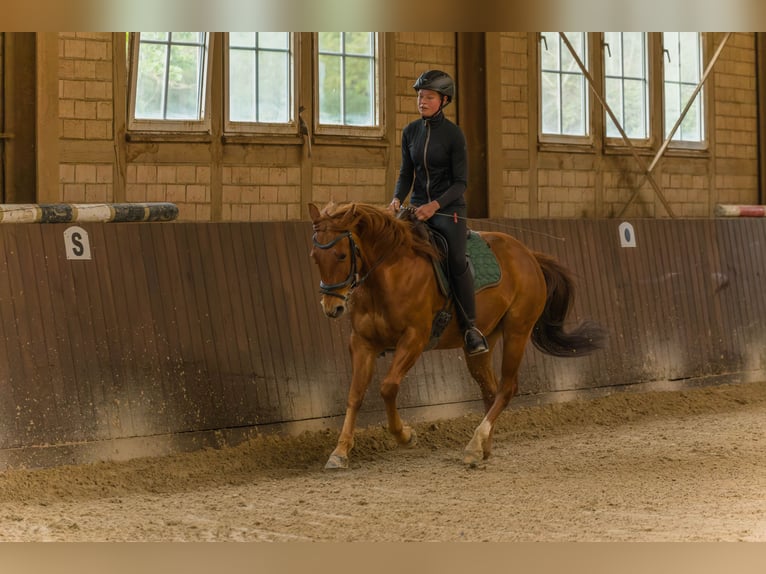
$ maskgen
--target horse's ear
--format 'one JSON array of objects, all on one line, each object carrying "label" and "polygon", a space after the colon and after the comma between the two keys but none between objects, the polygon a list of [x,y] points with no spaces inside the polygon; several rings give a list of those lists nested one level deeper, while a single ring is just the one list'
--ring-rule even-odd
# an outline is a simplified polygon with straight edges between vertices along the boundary
[{"label": "horse's ear", "polygon": [[320,216],[320,212],[316,205],[313,203],[309,203],[308,206],[310,216],[312,221],[316,223],[319,220]]}]

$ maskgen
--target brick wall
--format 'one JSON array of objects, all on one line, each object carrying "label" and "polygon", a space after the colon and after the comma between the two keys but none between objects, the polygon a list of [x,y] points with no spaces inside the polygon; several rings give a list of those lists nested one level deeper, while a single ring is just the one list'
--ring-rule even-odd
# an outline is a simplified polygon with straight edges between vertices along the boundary
[{"label": "brick wall", "polygon": [[[59,136],[61,140],[82,142],[113,140],[113,95],[112,33],[61,32],[59,36],[58,52],[59,56],[58,72],[59,96],[58,106],[59,114]],[[59,163],[59,193],[62,201],[76,203],[113,202],[113,165],[104,163]]]},{"label": "brick wall", "polygon": [[323,167],[315,167],[313,171],[313,196],[315,201],[322,203],[333,201],[337,203],[349,201],[359,201],[369,203],[387,203],[391,195],[386,185],[386,171],[385,167],[377,168]]},{"label": "brick wall", "polygon": [[111,140],[113,136],[113,100],[112,33],[76,33],[60,33],[59,38],[59,95],[60,137],[64,139],[85,140]]},{"label": "brick wall", "polygon": [[[755,78],[755,49],[753,34],[735,33],[730,38],[715,68],[715,89],[714,94],[716,115],[714,124],[716,153],[717,158],[727,158],[753,160],[757,159],[757,96]],[[716,34],[716,43],[720,41],[720,34]]]},{"label": "brick wall", "polygon": [[62,197],[62,201],[69,203],[103,203],[112,201],[113,177],[113,164],[66,164],[62,163],[59,167],[59,175]]},{"label": "brick wall", "polygon": [[126,188],[126,201],[131,202],[170,202],[176,204],[179,210],[178,220],[199,221],[211,220],[211,171],[208,165],[162,165],[132,164],[127,167]]},{"label": "brick wall", "polygon": [[[395,96],[396,100],[396,142],[401,143],[401,132],[406,125],[419,117],[416,102],[416,94],[412,87],[417,78],[424,72],[430,69],[440,69],[455,77],[456,50],[454,33],[418,32],[400,32],[395,35],[396,70]],[[457,101],[445,109],[445,115],[455,122],[458,107],[461,103]],[[398,166],[399,158],[398,154],[396,160]]]},{"label": "brick wall", "polygon": [[[516,165],[503,165],[503,179],[504,217],[529,217],[533,190],[530,189],[529,165],[530,118],[529,111],[529,88],[527,76],[528,62],[528,34],[524,32],[508,32],[500,34],[501,59],[500,80],[501,117],[500,121],[502,148],[517,158]],[[548,196],[556,191],[546,180],[546,189],[538,188],[538,194]]]},{"label": "brick wall", "polygon": [[300,219],[301,213],[300,168],[296,167],[241,166],[223,167],[223,219],[227,221],[291,220]]}]

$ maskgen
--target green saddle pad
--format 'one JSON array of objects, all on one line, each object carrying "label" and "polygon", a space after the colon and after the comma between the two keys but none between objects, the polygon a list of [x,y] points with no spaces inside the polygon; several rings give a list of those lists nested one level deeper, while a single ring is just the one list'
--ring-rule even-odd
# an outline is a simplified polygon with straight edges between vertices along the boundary
[{"label": "green saddle pad", "polygon": [[[474,288],[476,292],[499,283],[501,279],[501,270],[497,259],[486,241],[482,238],[478,232],[470,231],[468,235],[466,254],[468,259],[474,281]],[[439,284],[444,296],[450,296],[449,282],[443,267],[440,263],[436,262],[434,266]]]},{"label": "green saddle pad", "polygon": [[467,244],[467,256],[473,267],[474,281],[475,291],[498,284],[501,278],[501,270],[496,257],[486,241],[477,232],[471,231],[469,234]]}]

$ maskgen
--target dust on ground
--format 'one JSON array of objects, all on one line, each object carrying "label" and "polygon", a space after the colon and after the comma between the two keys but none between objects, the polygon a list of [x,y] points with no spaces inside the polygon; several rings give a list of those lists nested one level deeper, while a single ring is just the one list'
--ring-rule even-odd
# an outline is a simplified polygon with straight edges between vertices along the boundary
[{"label": "dust on ground", "polygon": [[766,383],[745,383],[674,392],[618,393],[603,398],[506,410],[498,421],[492,458],[475,469],[464,467],[461,452],[481,418],[475,415],[415,425],[419,442],[413,449],[401,449],[380,426],[359,431],[348,471],[324,471],[323,466],[337,439],[337,431],[306,433],[296,437],[259,436],[240,446],[161,457],[33,470],[0,471],[0,541],[645,541],[766,541]]}]

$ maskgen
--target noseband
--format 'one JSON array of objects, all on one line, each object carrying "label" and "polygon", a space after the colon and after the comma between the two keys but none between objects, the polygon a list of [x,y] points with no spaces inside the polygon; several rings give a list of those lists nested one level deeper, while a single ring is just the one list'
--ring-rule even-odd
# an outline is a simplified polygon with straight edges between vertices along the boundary
[{"label": "noseband", "polygon": [[320,294],[341,298],[345,301],[348,299],[347,295],[338,294],[336,291],[345,287],[349,286],[349,292],[355,288],[360,283],[358,275],[357,260],[358,247],[353,238],[351,232],[345,231],[337,236],[329,242],[323,244],[318,242],[316,232],[314,234],[312,238],[313,245],[319,249],[325,250],[332,247],[344,238],[348,238],[350,245],[350,257],[351,257],[349,274],[344,281],[332,284],[327,284],[320,279]]}]

